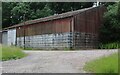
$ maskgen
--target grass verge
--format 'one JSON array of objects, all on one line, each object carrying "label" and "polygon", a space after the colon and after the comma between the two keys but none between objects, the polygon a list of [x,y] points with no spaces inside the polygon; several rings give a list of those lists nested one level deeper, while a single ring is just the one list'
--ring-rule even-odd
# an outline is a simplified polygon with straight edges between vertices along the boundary
[{"label": "grass verge", "polygon": [[114,54],[112,54],[108,56],[99,58],[99,59],[94,60],[86,63],[85,67],[84,65],[84,70],[88,72],[99,73],[118,73],[118,54],[116,53]]},{"label": "grass verge", "polygon": [[99,49],[119,49],[120,47],[120,42],[114,42],[112,43],[100,43],[99,45]]},{"label": "grass verge", "polygon": [[0,60],[4,61],[14,59],[19,59],[26,56],[27,55],[23,52],[22,51],[20,48],[14,46],[0,46],[0,49],[2,47],[2,52],[1,50],[2,54],[1,52],[2,55],[0,55],[1,57],[0,56],[1,59]]}]

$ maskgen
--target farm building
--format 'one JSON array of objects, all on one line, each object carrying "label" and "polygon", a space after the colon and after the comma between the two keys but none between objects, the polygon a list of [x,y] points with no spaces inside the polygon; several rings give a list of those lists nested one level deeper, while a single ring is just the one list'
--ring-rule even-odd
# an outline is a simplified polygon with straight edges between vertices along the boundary
[{"label": "farm building", "polygon": [[[95,7],[92,7],[78,10],[64,13],[47,17],[33,20],[26,21],[22,23],[10,27],[3,29],[6,31],[3,31],[3,36],[8,38],[6,42],[8,45],[16,45],[22,47],[30,48],[47,49],[61,49],[66,48],[81,49],[96,48],[99,42],[99,29],[102,22],[103,15],[106,10],[105,6],[99,6]],[[2,43],[4,44],[4,42]]]}]

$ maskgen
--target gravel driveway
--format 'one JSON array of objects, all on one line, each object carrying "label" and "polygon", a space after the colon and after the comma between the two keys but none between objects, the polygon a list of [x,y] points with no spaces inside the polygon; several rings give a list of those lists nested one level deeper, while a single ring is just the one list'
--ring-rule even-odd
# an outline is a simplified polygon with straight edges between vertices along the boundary
[{"label": "gravel driveway", "polygon": [[108,55],[114,52],[117,52],[117,50],[80,50],[78,51],[24,51],[29,55],[26,57],[21,59],[15,60],[6,61],[2,62],[2,68],[3,66],[2,71],[4,73],[84,73],[83,68],[83,67],[85,64],[85,62],[92,60],[101,56]]}]

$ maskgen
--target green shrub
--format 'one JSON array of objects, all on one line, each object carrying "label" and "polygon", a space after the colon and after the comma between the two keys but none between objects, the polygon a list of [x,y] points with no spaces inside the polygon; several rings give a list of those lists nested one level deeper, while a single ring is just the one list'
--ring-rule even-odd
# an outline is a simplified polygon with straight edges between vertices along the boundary
[{"label": "green shrub", "polygon": [[14,59],[19,59],[27,55],[23,52],[22,51],[20,48],[14,46],[0,46],[0,49],[2,47],[2,51],[1,60],[4,61]]},{"label": "green shrub", "polygon": [[66,47],[62,50],[69,51],[70,49],[71,48]]},{"label": "green shrub", "polygon": [[116,42],[112,43],[101,43],[99,46],[100,49],[116,49],[120,48],[120,43]]},{"label": "green shrub", "polygon": [[100,40],[102,43],[113,42],[120,41],[120,2],[118,3],[116,3],[112,5],[110,5],[107,7],[107,11],[104,15],[103,17],[104,17],[103,21],[103,25],[101,25],[100,30]]}]

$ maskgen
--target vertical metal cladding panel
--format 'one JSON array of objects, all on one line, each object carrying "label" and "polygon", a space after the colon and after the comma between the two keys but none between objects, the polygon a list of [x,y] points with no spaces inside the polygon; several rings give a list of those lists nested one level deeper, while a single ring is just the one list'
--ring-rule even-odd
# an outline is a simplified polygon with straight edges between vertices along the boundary
[{"label": "vertical metal cladding panel", "polygon": [[91,17],[94,17],[90,20],[93,20],[92,27],[92,33],[95,34],[95,28],[96,22],[95,24],[96,20],[95,11],[93,8],[92,12],[93,16]]},{"label": "vertical metal cladding panel", "polygon": [[47,22],[46,30],[47,32],[45,33],[50,34],[51,30],[50,24],[48,23]]},{"label": "vertical metal cladding panel", "polygon": [[40,25],[41,29],[41,34],[39,35],[44,34],[44,30],[43,32],[44,28],[44,25],[42,24]]},{"label": "vertical metal cladding panel", "polygon": [[26,26],[25,29],[25,34],[27,37],[29,33],[28,30],[28,26]]},{"label": "vertical metal cladding panel", "polygon": [[43,34],[46,34],[47,32],[47,23],[44,23],[43,27],[44,27],[43,33],[44,32]]},{"label": "vertical metal cladding panel", "polygon": [[61,20],[62,26],[62,27],[61,31],[64,32],[69,32],[70,30],[70,20],[72,19],[68,18],[70,19],[66,19],[62,21]]},{"label": "vertical metal cladding panel", "polygon": [[86,18],[85,25],[86,27],[85,32],[88,33],[89,33],[89,26],[90,28],[89,20],[90,10],[89,10],[84,13],[86,13],[85,20]]},{"label": "vertical metal cladding panel", "polygon": [[[29,31],[28,29],[29,33],[29,36],[33,34],[33,29],[31,24],[29,27]],[[24,26],[23,25],[23,27],[24,27]]]},{"label": "vertical metal cladding panel", "polygon": [[74,31],[77,32],[85,32],[85,28],[86,30],[85,25],[85,12],[83,12],[79,14],[74,17],[75,26]]},{"label": "vertical metal cladding panel", "polygon": [[25,30],[25,34],[27,37],[28,33],[28,26],[26,26]]},{"label": "vertical metal cladding panel", "polygon": [[[57,27],[57,25],[58,27],[60,23],[57,24],[57,22],[55,20],[52,25],[53,25],[53,33],[55,33],[56,34],[58,30],[56,29]],[[61,29],[61,28],[62,27],[58,28]]]},{"label": "vertical metal cladding panel", "polygon": [[1,31],[1,43],[4,45],[8,45],[8,32],[7,31],[3,31],[2,33]]},{"label": "vertical metal cladding panel", "polygon": [[97,13],[95,8],[94,13],[94,22],[95,24],[94,29],[95,29],[94,33],[97,34],[97,28],[98,26],[97,21],[97,17],[96,13]]},{"label": "vertical metal cladding panel", "polygon": [[17,27],[16,30],[17,35],[16,33],[17,37],[20,37],[20,29],[19,28],[21,27]]},{"label": "vertical metal cladding panel", "polygon": [[[96,24],[97,21],[96,8],[92,8],[94,9],[88,10],[86,11],[85,18],[85,27],[84,32],[89,33],[95,33],[96,26],[97,22]],[[81,31],[81,30],[80,29],[80,31]]]},{"label": "vertical metal cladding panel", "polygon": [[16,28],[12,28],[14,29],[9,29],[8,32],[8,45],[15,45],[16,41]]},{"label": "vertical metal cladding panel", "polygon": [[86,48],[90,46],[89,43],[90,45],[90,39],[91,41],[90,34],[90,11],[92,10],[87,10],[85,13],[85,35],[84,42],[80,42],[85,44],[86,45],[82,48]]},{"label": "vertical metal cladding panel", "polygon": [[61,23],[59,21],[58,25],[55,21],[55,25],[57,33],[61,33]]},{"label": "vertical metal cladding panel", "polygon": [[91,33],[92,33],[92,25],[93,19],[90,17],[93,17],[92,12],[92,10],[88,10],[90,11],[87,11],[87,22],[88,26],[87,27],[88,31],[86,32]]},{"label": "vertical metal cladding panel", "polygon": [[28,34],[29,36],[32,35],[32,28],[31,24],[28,28]]},{"label": "vertical metal cladding panel", "polygon": [[94,21],[95,23],[94,14],[94,10],[91,10],[90,16],[89,21],[90,19],[90,24],[91,28],[90,31],[93,35],[94,31],[95,24]]},{"label": "vertical metal cladding panel", "polygon": [[51,21],[47,28],[48,34],[51,34],[52,30],[51,23]]}]

